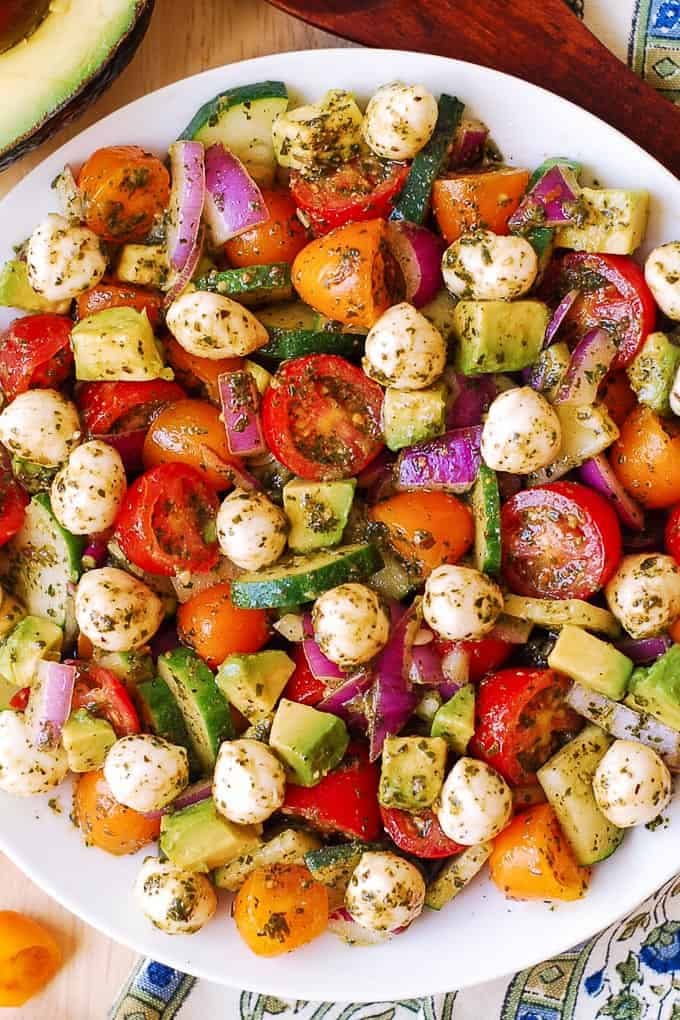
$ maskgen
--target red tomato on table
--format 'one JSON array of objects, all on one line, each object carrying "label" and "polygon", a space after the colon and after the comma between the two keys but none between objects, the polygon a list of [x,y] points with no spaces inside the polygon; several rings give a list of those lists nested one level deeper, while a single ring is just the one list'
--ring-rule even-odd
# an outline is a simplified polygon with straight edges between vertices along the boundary
[{"label": "red tomato on table", "polygon": [[401,190],[409,173],[409,166],[401,163],[386,163],[373,156],[365,156],[353,160],[315,178],[309,178],[295,172],[291,173],[290,188],[296,205],[303,211],[316,235],[320,235],[351,221],[361,221],[377,217],[388,218],[393,206],[392,201]]},{"label": "red tomato on table", "polygon": [[35,314],[14,320],[0,337],[0,385],[8,400],[12,400],[18,395],[32,388],[58,388],[69,376],[74,360],[70,345],[70,335],[73,324],[69,317],[51,314]]},{"label": "red tomato on table", "polygon": [[436,859],[448,857],[458,853],[465,848],[449,838],[443,831],[434,812],[429,810],[417,814],[396,808],[386,808],[381,806],[380,811],[385,830],[397,847],[405,852],[424,859]]}]

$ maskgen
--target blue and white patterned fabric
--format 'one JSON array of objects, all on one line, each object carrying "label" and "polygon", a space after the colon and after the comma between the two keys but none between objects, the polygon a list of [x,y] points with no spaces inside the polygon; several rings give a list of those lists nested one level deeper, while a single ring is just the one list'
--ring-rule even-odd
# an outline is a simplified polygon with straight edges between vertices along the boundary
[{"label": "blue and white patterned fabric", "polygon": [[[338,1003],[290,1002],[250,992],[239,992],[188,977],[148,959],[138,965],[110,1013],[110,1020],[262,1020],[273,1017],[289,1020],[459,1020],[680,1020],[680,877],[664,887],[628,918],[573,950],[519,974],[461,992],[393,1003]],[[680,102],[680,0],[565,0],[607,46],[671,100]]]}]

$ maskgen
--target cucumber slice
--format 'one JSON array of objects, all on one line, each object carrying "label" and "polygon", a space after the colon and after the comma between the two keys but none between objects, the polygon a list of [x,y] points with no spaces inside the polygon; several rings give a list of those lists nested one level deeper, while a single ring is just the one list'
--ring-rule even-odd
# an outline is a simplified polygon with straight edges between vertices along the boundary
[{"label": "cucumber slice", "polygon": [[476,876],[490,857],[493,847],[493,843],[485,842],[468,848],[447,862],[440,873],[427,887],[425,901],[425,905],[431,909],[440,910],[449,902],[460,893],[465,886]]},{"label": "cucumber slice", "polygon": [[375,851],[380,851],[385,848],[379,844],[363,843],[357,841],[339,845],[322,847],[305,854],[305,864],[315,880],[326,886],[342,900],[353,872],[358,865],[364,852]]},{"label": "cucumber slice", "polygon": [[136,704],[146,728],[156,735],[186,749],[188,753],[190,767],[192,774],[200,773],[200,766],[189,737],[184,717],[166,681],[159,676],[137,684],[133,693]]},{"label": "cucumber slice", "polygon": [[382,558],[376,546],[360,543],[326,551],[310,556],[292,556],[268,569],[246,574],[232,581],[231,596],[234,604],[243,608],[273,608],[303,604],[312,601],[328,590],[349,581],[361,581],[380,569],[382,565]]},{"label": "cucumber slice", "polygon": [[365,335],[313,330],[288,330],[275,327],[267,327],[270,339],[268,344],[258,350],[258,355],[275,360],[283,360],[309,354],[333,354],[349,358],[359,356],[364,349]]},{"label": "cucumber slice", "polygon": [[202,771],[208,773],[213,771],[218,751],[221,743],[234,737],[234,728],[229,705],[216,684],[212,672],[193,652],[186,648],[177,648],[160,656],[157,663],[158,672],[169,688],[183,717],[190,742]]},{"label": "cucumber slice", "polygon": [[496,473],[482,463],[471,496],[471,501],[475,524],[475,561],[477,569],[482,572],[498,576],[501,569],[501,556],[500,495]]},{"label": "cucumber slice", "polygon": [[213,876],[216,887],[236,893],[251,872],[258,868],[282,864],[305,864],[305,854],[320,847],[321,842],[316,836],[301,830],[285,829],[260,846],[239,857],[216,870]]},{"label": "cucumber slice", "polygon": [[300,301],[292,301],[279,304],[270,305],[258,311],[257,317],[267,330],[278,329],[286,331],[297,331],[301,330],[318,332],[324,329],[323,323],[319,322],[320,316],[314,309]]},{"label": "cucumber slice", "polygon": [[621,629],[614,615],[604,609],[578,599],[552,600],[525,597],[510,594],[505,596],[504,611],[506,615],[528,621],[547,628],[556,627],[570,624],[601,633],[611,638],[620,637]]},{"label": "cucumber slice", "polygon": [[434,132],[426,146],[416,155],[404,186],[391,214],[391,219],[402,219],[423,225],[429,210],[432,186],[444,166],[449,154],[451,145],[462,116],[464,104],[456,98],[443,93],[440,98],[438,117]]},{"label": "cucumber slice", "polygon": [[276,263],[223,270],[213,270],[195,281],[195,285],[198,290],[214,292],[230,297],[247,306],[253,306],[288,300],[292,295],[292,286],[289,263]]}]

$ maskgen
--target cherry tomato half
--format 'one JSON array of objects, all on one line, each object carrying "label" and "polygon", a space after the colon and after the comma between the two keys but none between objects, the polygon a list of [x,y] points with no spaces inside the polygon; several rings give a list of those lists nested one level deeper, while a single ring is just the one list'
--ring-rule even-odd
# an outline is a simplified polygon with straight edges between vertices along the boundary
[{"label": "cherry tomato half", "polygon": [[15,319],[0,337],[0,385],[7,399],[11,400],[31,388],[57,388],[67,379],[73,364],[73,356],[70,346],[70,335],[73,324],[69,317],[51,314],[37,314]]},{"label": "cherry tomato half", "polygon": [[76,661],[72,662],[77,668],[72,706],[74,710],[84,708],[93,715],[106,719],[112,726],[118,737],[139,733],[141,729],[138,715],[125,686],[110,670],[92,663]]},{"label": "cherry tomato half", "polygon": [[296,205],[288,191],[279,189],[262,189],[262,195],[270,217],[266,220],[225,243],[224,250],[227,258],[232,266],[243,267],[281,262],[292,262],[300,250],[307,244],[308,238],[306,230],[296,215]]},{"label": "cherry tomato half", "polygon": [[283,693],[282,697],[295,702],[312,706],[317,705],[324,697],[326,693],[326,687],[323,681],[314,676],[310,669],[301,644],[295,647],[292,657],[295,664],[295,670],[288,681]]},{"label": "cherry tomato half", "polygon": [[409,171],[409,166],[401,163],[387,163],[372,156],[362,156],[317,177],[309,178],[295,172],[291,174],[290,187],[295,203],[304,213],[317,236],[351,221],[361,221],[377,217],[388,218],[393,207],[392,200],[401,190]]},{"label": "cherry tomato half", "polygon": [[50,933],[33,919],[14,911],[2,910],[0,914],[0,1007],[19,1007],[40,991],[52,978],[61,964],[62,955],[58,945]]},{"label": "cherry tomato half", "polygon": [[103,279],[98,284],[78,297],[76,302],[78,318],[82,319],[109,308],[124,307],[130,307],[140,312],[145,311],[153,329],[156,330],[160,324],[162,316],[162,296],[156,291],[131,284],[121,283]]},{"label": "cherry tomato half", "polygon": [[667,523],[665,531],[665,544],[668,552],[680,565],[680,505],[677,505],[670,514]]},{"label": "cherry tomato half", "polygon": [[151,467],[164,463],[179,463],[188,465],[199,471],[215,490],[222,491],[232,487],[234,480],[233,468],[241,468],[241,460],[230,453],[225,430],[218,408],[205,401],[186,399],[167,405],[155,418],[150,427],[144,443],[143,458],[145,467]]},{"label": "cherry tomato half", "polygon": [[243,609],[234,605],[231,599],[230,583],[224,582],[201,591],[178,607],[177,626],[181,640],[195,651],[214,670],[230,655],[236,653],[253,653],[259,651],[268,641],[270,633],[266,612],[258,609]]},{"label": "cherry tomato half", "polygon": [[74,794],[74,816],[87,845],[93,845],[113,855],[119,856],[134,853],[158,839],[161,823],[160,817],[150,818],[116,802],[102,770],[79,775]]},{"label": "cherry tomato half", "polygon": [[161,161],[138,146],[124,145],[101,148],[94,152],[83,165],[78,180],[87,226],[103,239],[120,242],[142,240],[149,232],[156,216],[164,211],[168,204],[170,191],[169,173]]},{"label": "cherry tomato half", "polygon": [[308,943],[324,932],[328,922],[328,889],[312,878],[308,870],[300,864],[288,864],[255,869],[248,877],[237,893],[233,908],[234,919],[239,933],[251,950],[259,956],[271,957],[292,951]]},{"label": "cherry tomato half", "polygon": [[462,651],[467,655],[469,670],[469,681],[476,682],[480,680],[490,672],[497,669],[511,656],[514,647],[511,643],[501,639],[491,637],[462,641],[448,641],[435,637],[435,645],[438,652],[442,657],[453,651]]},{"label": "cherry tomato half", "polygon": [[22,527],[25,515],[25,509],[29,502],[29,498],[26,492],[13,476],[9,467],[0,466],[0,546],[6,544]]},{"label": "cherry tomato half", "polygon": [[384,526],[391,545],[408,563],[417,564],[424,575],[443,564],[452,564],[457,562],[471,546],[474,539],[474,524],[472,514],[468,507],[454,495],[442,492],[402,492],[375,504],[369,511],[372,520]]},{"label": "cherry tomato half", "polygon": [[89,434],[95,436],[147,428],[153,418],[165,405],[182,399],[185,395],[181,387],[174,382],[157,379],[145,381],[130,382],[124,381],[83,383],[78,390],[77,401],[83,422]]},{"label": "cherry tomato half", "polygon": [[397,847],[405,852],[424,859],[437,859],[451,856],[460,852],[465,848],[452,840],[444,833],[434,812],[429,810],[416,814],[396,808],[386,808],[381,806],[380,811],[385,830]]},{"label": "cherry tomato half", "polygon": [[676,420],[662,418],[649,408],[642,405],[633,410],[621,427],[621,434],[612,447],[610,462],[615,473],[630,495],[649,509],[667,508],[680,501],[680,423]]}]

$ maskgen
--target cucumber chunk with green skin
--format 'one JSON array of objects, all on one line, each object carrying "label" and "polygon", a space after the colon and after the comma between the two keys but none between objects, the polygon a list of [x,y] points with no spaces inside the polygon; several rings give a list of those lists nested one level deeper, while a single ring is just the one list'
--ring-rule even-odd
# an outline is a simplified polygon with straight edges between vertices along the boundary
[{"label": "cucumber chunk with green skin", "polygon": [[268,649],[255,653],[239,653],[228,656],[217,670],[216,683],[229,703],[233,704],[252,725],[261,722],[270,716],[284,688],[295,670],[295,664],[285,652],[275,649]]},{"label": "cucumber chunk with green skin", "polygon": [[349,358],[357,357],[362,353],[366,336],[358,334],[313,330],[288,330],[277,327],[267,327],[270,339],[266,345],[258,350],[258,356],[275,360],[284,360],[309,354],[333,354]]},{"label": "cucumber chunk with green skin", "polygon": [[258,868],[286,864],[304,864],[307,854],[316,850],[322,845],[318,837],[303,830],[285,829],[257,847],[216,870],[213,876],[216,887],[236,893],[251,873]]},{"label": "cucumber chunk with green skin", "polygon": [[649,407],[658,414],[665,417],[671,417],[670,395],[680,362],[680,348],[673,337],[661,332],[654,332],[649,335],[636,356],[626,369],[629,382],[637,397],[639,402]]},{"label": "cucumber chunk with green skin", "polygon": [[305,854],[304,861],[313,878],[340,896],[344,896],[351,877],[365,852],[380,851],[384,849],[382,845],[373,843],[351,842],[332,846],[323,846],[318,849],[313,849]]},{"label": "cucumber chunk with green skin", "polygon": [[161,676],[137,684],[134,690],[134,699],[146,728],[156,735],[178,746],[184,747],[188,753],[191,775],[200,774],[200,765],[190,739],[184,717],[169,686]]},{"label": "cucumber chunk with green skin", "polygon": [[185,648],[178,648],[160,656],[157,663],[158,672],[170,689],[184,719],[190,742],[202,771],[207,774],[213,771],[220,743],[234,737],[234,727],[228,703],[219,689],[208,666],[191,651]]},{"label": "cucumber chunk with green skin", "polygon": [[471,501],[475,525],[475,564],[478,570],[495,576],[499,574],[501,569],[501,505],[499,489],[496,472],[481,463],[476,481],[471,494]]},{"label": "cucumber chunk with green skin", "polygon": [[608,643],[571,624],[566,624],[562,628],[558,638],[548,657],[548,666],[616,701],[624,697],[633,669],[633,661]]},{"label": "cucumber chunk with green skin", "polygon": [[282,561],[270,568],[256,572],[244,574],[232,581],[231,594],[233,603],[242,608],[273,608],[299,605],[312,601],[329,589],[350,581],[361,581],[378,571],[384,563],[376,545],[359,543],[325,551],[309,556],[294,556]]},{"label": "cucumber chunk with green skin", "polygon": [[563,626],[569,624],[604,634],[611,638],[621,637],[621,628],[616,618],[607,610],[578,599],[551,600],[526,597],[509,594],[505,597],[504,610],[506,615],[531,622],[547,628]]},{"label": "cucumber chunk with green skin", "polygon": [[292,286],[289,263],[276,263],[223,270],[214,270],[194,282],[197,290],[214,292],[232,298],[245,306],[254,306],[288,300],[292,295]]},{"label": "cucumber chunk with green skin", "polygon": [[284,698],[279,703],[272,726],[269,743],[286,767],[292,782],[300,786],[309,787],[317,785],[323,777],[341,762],[350,740],[345,723],[338,717],[303,704],[296,703]]},{"label": "cucumber chunk with green skin", "polygon": [[210,798],[162,817],[161,828],[160,849],[176,867],[192,871],[205,872],[218,868],[259,847],[258,827],[253,825],[238,825],[228,820],[217,812],[213,799]]},{"label": "cucumber chunk with green skin", "polygon": [[494,846],[490,841],[472,846],[447,861],[438,876],[426,887],[425,905],[431,909],[440,910],[464,889],[480,871],[491,855]]},{"label": "cucumber chunk with green skin", "polygon": [[63,631],[58,625],[46,618],[29,615],[23,618],[0,646],[0,675],[19,688],[33,685],[39,662],[45,660],[59,661],[63,639]]},{"label": "cucumber chunk with green skin", "polygon": [[438,105],[439,110],[435,129],[429,141],[414,159],[404,186],[395,204],[390,218],[408,221],[419,224],[423,224],[429,212],[432,188],[435,180],[443,169],[448,158],[452,143],[460,122],[465,105],[455,97],[442,93]]}]

